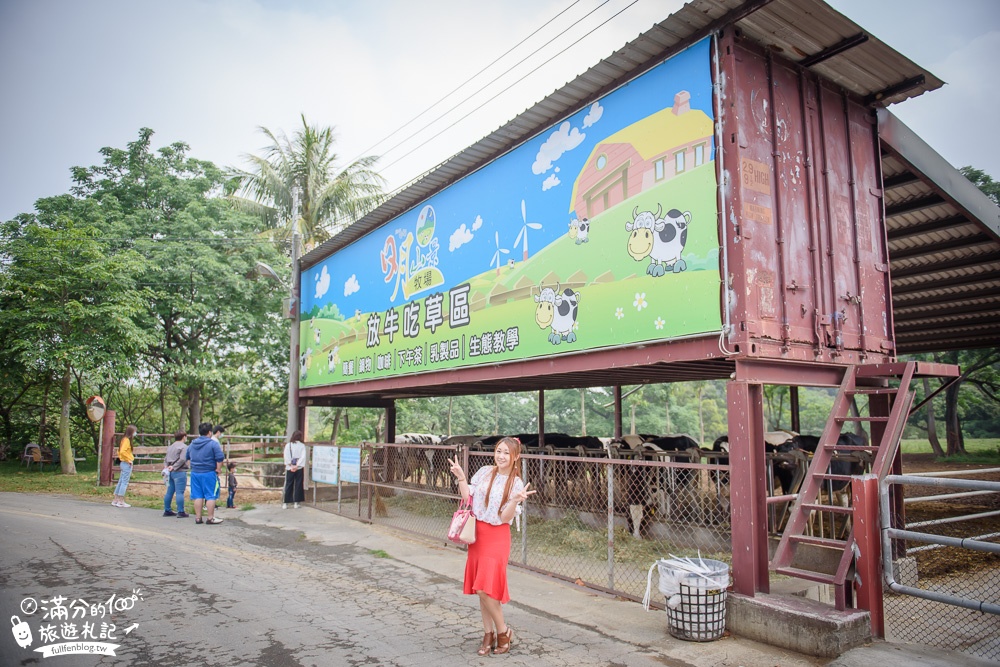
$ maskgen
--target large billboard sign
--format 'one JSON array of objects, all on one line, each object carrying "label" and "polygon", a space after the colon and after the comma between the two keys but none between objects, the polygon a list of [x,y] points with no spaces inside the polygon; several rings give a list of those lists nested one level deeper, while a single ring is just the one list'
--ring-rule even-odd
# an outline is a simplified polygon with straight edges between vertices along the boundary
[{"label": "large billboard sign", "polygon": [[717,194],[709,41],[705,39],[622,87],[301,273],[300,387],[310,387],[635,345],[720,330]]}]

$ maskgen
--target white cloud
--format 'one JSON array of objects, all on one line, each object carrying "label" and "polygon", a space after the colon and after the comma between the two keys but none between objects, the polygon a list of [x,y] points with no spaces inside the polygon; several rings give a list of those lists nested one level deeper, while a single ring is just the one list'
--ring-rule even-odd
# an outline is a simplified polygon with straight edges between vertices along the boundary
[{"label": "white cloud", "polygon": [[316,285],[315,298],[318,299],[323,297],[327,292],[329,290],[331,279],[326,266],[322,268],[321,274],[315,277]]},{"label": "white cloud", "polygon": [[576,147],[584,140],[586,135],[580,132],[578,128],[571,128],[569,121],[565,121],[548,138],[541,147],[532,166],[532,173],[539,175],[545,173],[552,167],[552,163],[560,158],[563,153]]},{"label": "white cloud", "polygon": [[[360,286],[356,276],[356,274],[352,274],[349,279],[345,282],[344,287],[344,296],[346,297],[360,290]],[[325,266],[324,271],[325,273]]]},{"label": "white cloud", "polygon": [[481,216],[477,215],[477,216],[472,226],[472,231],[476,231],[482,227],[483,223]]},{"label": "white cloud", "polygon": [[[457,230],[450,236],[449,243],[449,251],[452,252],[466,243],[472,240],[473,235],[463,222]],[[481,218],[477,217],[476,223],[474,223],[473,228],[476,229],[475,224],[478,223],[481,227]]]},{"label": "white cloud", "polygon": [[542,185],[542,190],[546,191],[557,185],[559,185],[561,181],[555,173],[546,178]]},{"label": "white cloud", "polygon": [[592,126],[601,119],[604,110],[598,102],[595,102],[590,108],[583,121],[583,127],[587,128]]}]

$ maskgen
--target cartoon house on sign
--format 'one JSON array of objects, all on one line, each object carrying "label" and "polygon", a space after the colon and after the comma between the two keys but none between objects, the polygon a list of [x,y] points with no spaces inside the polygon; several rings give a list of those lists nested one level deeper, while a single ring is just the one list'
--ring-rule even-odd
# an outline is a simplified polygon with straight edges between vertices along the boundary
[{"label": "cartoon house on sign", "polygon": [[681,90],[674,96],[674,106],[649,116],[611,135],[596,145],[575,182],[571,199],[571,211],[582,217],[590,218],[663,181],[703,164],[709,159],[714,128],[711,119],[703,111],[690,109],[690,92]]}]

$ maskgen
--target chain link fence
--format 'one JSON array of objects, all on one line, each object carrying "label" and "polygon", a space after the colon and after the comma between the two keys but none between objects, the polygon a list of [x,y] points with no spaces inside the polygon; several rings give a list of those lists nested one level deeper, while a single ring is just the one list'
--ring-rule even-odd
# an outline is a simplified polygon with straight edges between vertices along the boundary
[{"label": "chain link fence", "polygon": [[[891,579],[895,585],[886,588],[884,602],[886,640],[927,644],[1000,662],[1000,480],[1000,469],[961,471],[962,479],[947,479],[944,474],[936,473],[889,477],[883,507],[893,519],[891,528],[883,524],[886,536],[883,548],[891,553]],[[902,489],[904,513],[898,510],[899,502],[892,502],[893,492]]]},{"label": "chain link fence", "polygon": [[[705,450],[613,452],[630,458],[608,459],[606,450],[567,449],[563,451],[550,447],[521,455],[521,475],[537,492],[525,504],[519,527],[513,527],[510,563],[638,601],[644,596],[648,568],[658,559],[671,555],[707,557],[731,563],[727,466],[713,462],[723,455]],[[444,542],[450,520],[460,497],[449,470],[448,458],[458,457],[470,479],[480,467],[493,465],[493,453],[462,445],[379,444],[362,447],[360,484],[338,483],[335,497],[316,503],[319,508]]]}]

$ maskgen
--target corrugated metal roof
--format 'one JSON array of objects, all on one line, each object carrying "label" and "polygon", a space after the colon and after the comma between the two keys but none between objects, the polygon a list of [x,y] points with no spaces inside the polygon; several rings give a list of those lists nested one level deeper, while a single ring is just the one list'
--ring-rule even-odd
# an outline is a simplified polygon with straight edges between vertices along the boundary
[{"label": "corrugated metal roof", "polygon": [[[875,104],[891,104],[942,86],[943,82],[890,47],[866,33],[856,24],[820,0],[694,0],[497,130],[401,188],[391,199],[300,259],[302,268],[311,266],[507,152],[568,115],[584,107],[705,36],[733,23],[747,36],[794,61],[820,60],[808,66],[814,71]],[[860,35],[868,40],[825,57],[848,39]],[[904,90],[886,96],[884,92],[911,81]]]},{"label": "corrugated metal roof", "polygon": [[[550,126],[710,33],[734,22],[744,35],[821,74],[877,107],[894,103],[940,87],[942,82],[819,0],[695,0],[494,132],[411,182],[384,204],[302,258],[301,267],[308,268],[505,153]],[[879,110],[897,352],[902,353],[995,345],[1000,338],[1000,211],[953,168],[888,112]],[[703,361],[659,363],[586,371],[509,377],[499,381],[475,380],[427,384],[414,383],[372,393],[342,385],[336,393],[383,399],[422,395],[467,394],[729,377],[734,362],[708,354]],[[328,387],[303,391],[303,398],[315,404],[346,399],[342,396],[322,396]]]},{"label": "corrugated metal roof", "polygon": [[882,149],[883,184],[897,352],[908,353],[996,346],[1000,338],[1000,210],[959,172],[888,111],[879,110],[879,130]]}]

